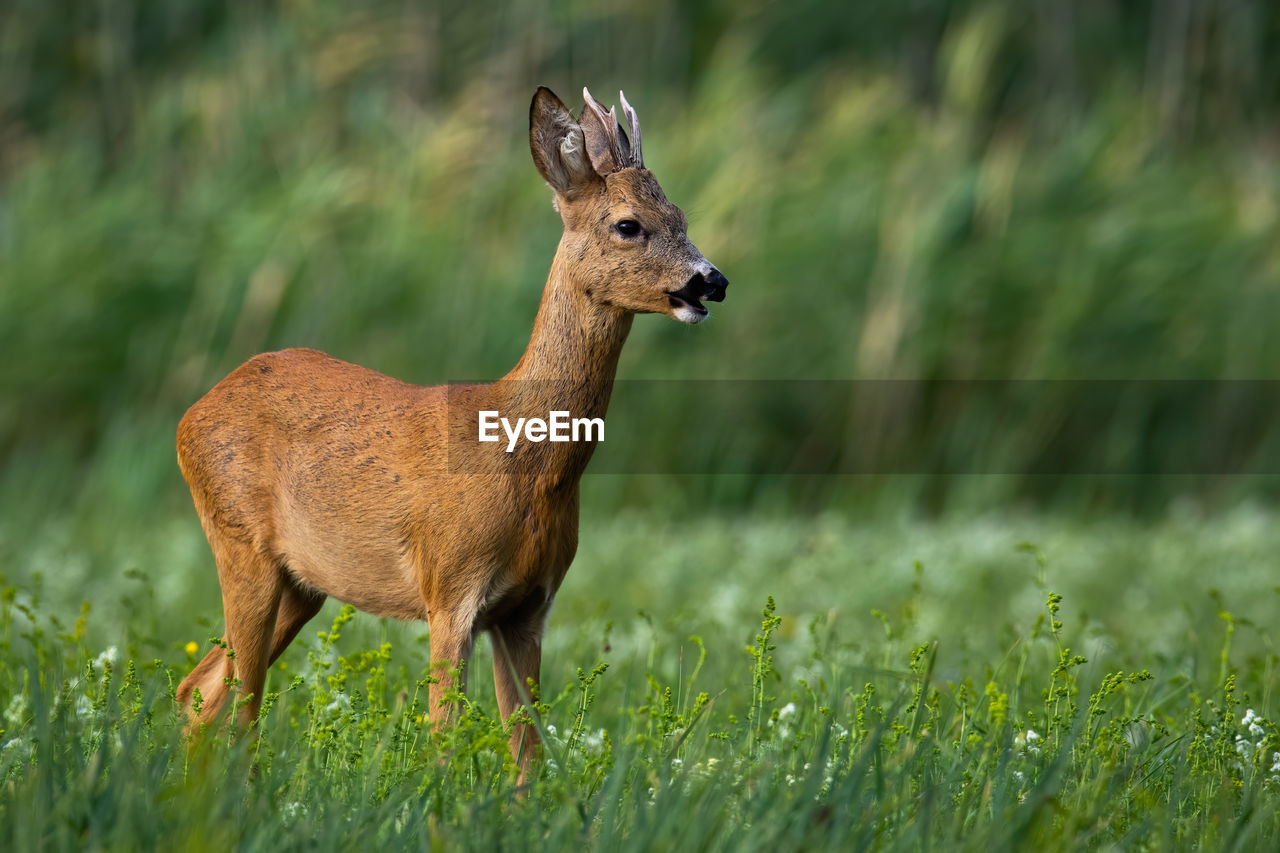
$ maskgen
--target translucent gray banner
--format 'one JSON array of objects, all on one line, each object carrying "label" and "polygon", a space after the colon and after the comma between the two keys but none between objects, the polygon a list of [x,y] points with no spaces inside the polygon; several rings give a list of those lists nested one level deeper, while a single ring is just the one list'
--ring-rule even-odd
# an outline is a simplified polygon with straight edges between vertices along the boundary
[{"label": "translucent gray banner", "polygon": [[[1011,380],[751,381],[668,380],[616,382],[610,390],[568,381],[449,385],[449,470],[457,474],[511,471],[528,466],[581,468],[597,473],[805,475],[966,474],[1071,475],[1184,475],[1280,474],[1280,380],[1156,381]],[[595,428],[603,418],[602,442]]]}]

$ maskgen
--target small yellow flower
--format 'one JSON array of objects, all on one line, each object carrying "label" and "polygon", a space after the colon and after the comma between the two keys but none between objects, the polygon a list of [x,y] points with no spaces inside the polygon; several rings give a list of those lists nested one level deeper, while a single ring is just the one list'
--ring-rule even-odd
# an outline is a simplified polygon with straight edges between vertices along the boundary
[{"label": "small yellow flower", "polygon": [[198,644],[194,641],[186,643],[185,650],[188,655],[195,655],[199,648]]}]

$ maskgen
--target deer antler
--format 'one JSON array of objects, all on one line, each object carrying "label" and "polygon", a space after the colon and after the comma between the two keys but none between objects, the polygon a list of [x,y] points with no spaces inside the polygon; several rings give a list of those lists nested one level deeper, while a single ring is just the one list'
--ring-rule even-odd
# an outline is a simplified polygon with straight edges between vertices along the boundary
[{"label": "deer antler", "polygon": [[630,146],[633,166],[637,168],[643,168],[643,161],[641,143],[641,132],[638,117],[620,89],[619,96],[621,105],[628,122],[630,130]]},{"label": "deer antler", "polygon": [[[642,168],[639,146],[639,126],[634,112],[624,100],[624,106],[636,143],[633,147],[617,118],[615,111],[612,107],[606,112],[602,104],[591,95],[588,89],[584,87],[583,94],[586,105],[579,121],[583,128],[587,143],[588,154],[594,167],[603,175],[629,167]],[[595,121],[586,121],[589,115]]]}]

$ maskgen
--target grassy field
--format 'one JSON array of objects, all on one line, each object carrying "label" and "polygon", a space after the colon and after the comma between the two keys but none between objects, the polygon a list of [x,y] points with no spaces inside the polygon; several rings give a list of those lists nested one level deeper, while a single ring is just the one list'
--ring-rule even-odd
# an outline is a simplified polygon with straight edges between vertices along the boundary
[{"label": "grassy field", "polygon": [[9,849],[228,849],[350,848],[389,844],[426,849],[515,847],[653,849],[875,848],[896,849],[1265,848],[1280,839],[1280,712],[1272,621],[1280,534],[1265,510],[1243,507],[1210,522],[1190,514],[1155,525],[1005,515],[941,520],[753,517],[674,523],[655,514],[588,519],[580,554],[550,620],[539,717],[547,739],[546,762],[519,793],[492,697],[487,648],[478,652],[466,714],[456,731],[433,736],[425,725],[426,626],[379,621],[330,603],[272,670],[258,740],[215,731],[188,743],[181,735],[170,693],[220,626],[214,576],[193,518],[121,551],[121,565],[138,567],[144,553],[169,554],[166,573],[131,569],[118,579],[76,577],[76,548],[46,554],[44,579],[5,588],[0,602],[0,704],[4,717],[0,826]]}]

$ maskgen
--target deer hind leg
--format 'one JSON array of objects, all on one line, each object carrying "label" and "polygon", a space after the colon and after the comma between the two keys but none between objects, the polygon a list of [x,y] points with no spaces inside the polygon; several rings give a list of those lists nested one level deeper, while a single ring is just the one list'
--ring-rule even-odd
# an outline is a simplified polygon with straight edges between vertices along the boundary
[{"label": "deer hind leg", "polygon": [[[232,675],[231,664],[226,651],[221,644],[213,647],[181,683],[177,690],[176,697],[179,705],[188,718],[190,727],[194,728],[200,723],[212,719],[217,713],[225,697],[224,680]],[[196,707],[196,690],[199,691],[200,704],[198,714]],[[227,642],[224,635],[221,643]]]},{"label": "deer hind leg", "polygon": [[275,621],[274,632],[268,666],[276,661],[306,623],[318,613],[326,599],[324,594],[301,585],[290,577],[286,576]]},{"label": "deer hind leg", "polygon": [[[279,609],[286,584],[283,568],[252,545],[230,537],[219,530],[207,530],[217,565],[222,592],[226,630],[224,637],[227,648],[215,647],[184,680],[177,690],[178,701],[189,714],[192,726],[215,719],[230,694],[233,679],[238,679],[240,696],[246,699],[239,707],[237,719],[244,726],[255,720],[261,704],[266,672]],[[200,690],[202,701],[200,714],[193,714],[195,688]],[[293,627],[288,639],[301,627],[300,623]]]}]

